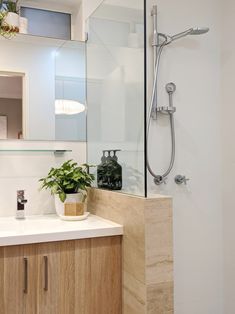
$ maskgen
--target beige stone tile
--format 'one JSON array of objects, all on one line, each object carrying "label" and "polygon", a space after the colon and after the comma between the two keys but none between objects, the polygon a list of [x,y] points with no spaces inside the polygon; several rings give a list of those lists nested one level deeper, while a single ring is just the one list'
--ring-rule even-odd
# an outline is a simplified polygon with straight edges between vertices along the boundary
[{"label": "beige stone tile", "polygon": [[136,280],[132,275],[127,273],[128,272],[124,272],[123,277],[123,284],[124,288],[123,289],[123,314],[145,314],[146,312],[146,285]]},{"label": "beige stone tile", "polygon": [[132,196],[122,194],[108,191],[98,190],[92,189],[89,194],[88,203],[88,207],[90,211],[104,218],[114,221],[123,225],[124,226],[123,247],[123,268],[141,282],[145,283],[145,226],[144,203],[144,199],[136,198]]},{"label": "beige stone tile", "polygon": [[174,309],[173,288],[173,282],[168,282],[170,283],[165,283],[147,286],[147,314],[169,314],[174,313]]},{"label": "beige stone tile", "polygon": [[147,199],[104,190],[91,189],[88,198],[88,209],[93,213],[121,224],[124,226],[123,247],[123,314],[173,314],[173,239],[172,216],[172,201],[171,197],[157,196]]},{"label": "beige stone tile", "polygon": [[145,208],[146,224],[146,284],[152,284],[157,283],[168,282],[173,281],[173,227],[172,208],[172,204],[171,199],[167,198],[163,199],[148,200]]}]

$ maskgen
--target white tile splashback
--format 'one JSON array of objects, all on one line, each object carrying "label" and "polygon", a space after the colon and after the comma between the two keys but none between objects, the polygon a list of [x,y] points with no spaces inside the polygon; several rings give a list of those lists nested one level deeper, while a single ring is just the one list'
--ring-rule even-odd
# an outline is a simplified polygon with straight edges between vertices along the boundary
[{"label": "white tile splashback", "polygon": [[[55,212],[53,197],[51,196],[49,191],[39,191],[40,184],[38,180],[47,174],[49,169],[53,166],[58,166],[68,159],[73,159],[79,163],[83,163],[86,162],[86,143],[66,142],[44,142],[2,141],[0,144],[0,216],[10,216],[15,215],[16,207],[16,191],[19,189],[24,189],[28,202],[26,206],[26,215],[42,214]],[[20,149],[24,150],[31,149],[67,149],[72,151],[56,157],[52,152],[1,152],[2,149]]]}]

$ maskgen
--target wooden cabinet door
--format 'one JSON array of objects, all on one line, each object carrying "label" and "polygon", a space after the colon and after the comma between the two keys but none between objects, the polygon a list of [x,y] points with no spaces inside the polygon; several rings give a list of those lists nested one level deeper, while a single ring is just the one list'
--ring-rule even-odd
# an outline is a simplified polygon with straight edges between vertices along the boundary
[{"label": "wooden cabinet door", "polygon": [[75,314],[92,314],[91,309],[91,305],[92,301],[91,296],[91,239],[85,239],[83,240],[79,240],[75,241],[75,277],[74,275],[75,281]]},{"label": "wooden cabinet door", "polygon": [[38,266],[37,249],[37,245],[33,244],[31,245],[24,245],[23,248],[23,268],[24,268],[23,272],[24,280],[23,278],[24,288],[24,314],[37,314],[37,306],[38,302],[37,297],[38,283],[37,285],[38,280],[38,276],[37,272]]},{"label": "wooden cabinet door", "polygon": [[90,240],[81,240],[77,241],[70,241],[47,243],[38,245],[38,314],[90,314],[90,305],[89,301],[90,289]]},{"label": "wooden cabinet door", "polygon": [[42,244],[38,245],[38,267],[39,281],[38,292],[38,314],[95,314],[90,312],[90,244],[90,240],[66,241]]},{"label": "wooden cabinet door", "polygon": [[60,262],[60,242],[54,242],[48,243],[38,244],[37,254],[38,262],[38,267],[37,271],[38,277],[38,314],[55,314],[60,313],[60,275],[61,271]]},{"label": "wooden cabinet door", "polygon": [[105,238],[88,239],[73,241],[56,242],[30,245],[13,246],[0,248],[0,314],[121,314],[121,237],[109,237]]},{"label": "wooden cabinet door", "polygon": [[59,314],[80,314],[79,312],[75,313],[75,256],[75,241],[65,241],[60,243],[60,265],[61,269],[60,276],[60,310]]},{"label": "wooden cabinet door", "polygon": [[0,314],[37,314],[37,252],[35,245],[20,245],[18,246],[12,246],[0,248],[0,295]]},{"label": "wooden cabinet door", "polygon": [[0,300],[0,314],[37,314],[37,276],[35,269],[37,261],[36,252],[36,247],[31,245],[12,246],[0,248],[0,270],[1,276],[0,291],[1,295]]},{"label": "wooden cabinet door", "polygon": [[112,237],[97,238],[91,239],[91,303],[92,307],[91,310],[91,314],[122,314],[122,301],[121,266],[121,237],[116,236]]},{"label": "wooden cabinet door", "polygon": [[24,301],[25,297],[24,288],[25,285],[24,280],[24,273],[23,250],[23,246],[12,246],[1,248],[1,283],[0,314],[24,314]]},{"label": "wooden cabinet door", "polygon": [[0,313],[4,312],[4,248],[2,247],[0,247]]}]

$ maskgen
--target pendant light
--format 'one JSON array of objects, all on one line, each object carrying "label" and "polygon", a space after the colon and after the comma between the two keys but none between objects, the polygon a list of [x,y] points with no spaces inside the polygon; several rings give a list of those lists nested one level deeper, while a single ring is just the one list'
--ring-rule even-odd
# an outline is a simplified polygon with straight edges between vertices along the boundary
[{"label": "pendant light", "polygon": [[55,114],[58,115],[73,115],[81,113],[85,111],[85,106],[77,101],[64,99],[57,99],[55,102]]},{"label": "pendant light", "polygon": [[64,99],[64,79],[63,81],[63,99],[56,99],[55,102],[55,114],[58,115],[73,115],[81,113],[85,111],[85,105],[77,101],[68,99]]}]

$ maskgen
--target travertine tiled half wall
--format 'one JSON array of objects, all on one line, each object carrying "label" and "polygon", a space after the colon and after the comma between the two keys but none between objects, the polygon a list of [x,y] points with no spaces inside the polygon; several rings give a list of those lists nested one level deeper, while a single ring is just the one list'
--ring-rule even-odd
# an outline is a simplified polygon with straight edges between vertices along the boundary
[{"label": "travertine tiled half wall", "polygon": [[174,313],[173,304],[173,232],[172,205],[172,199],[168,197],[158,196],[151,198],[144,198],[127,195],[116,192],[94,189],[89,190],[88,207],[89,211],[104,218],[112,220],[124,226],[123,249],[123,314],[170,314]]}]

